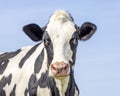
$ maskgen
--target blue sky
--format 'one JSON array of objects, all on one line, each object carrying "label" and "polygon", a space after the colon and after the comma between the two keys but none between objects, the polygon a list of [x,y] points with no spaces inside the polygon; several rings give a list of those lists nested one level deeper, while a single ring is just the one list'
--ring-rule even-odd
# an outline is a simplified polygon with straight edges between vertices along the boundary
[{"label": "blue sky", "polygon": [[89,40],[85,42],[79,42],[79,46],[78,46],[76,62],[75,72],[75,76],[77,84],[81,92],[81,96],[120,96],[120,30],[119,32],[120,24],[120,1],[118,0],[76,0],[72,1],[68,0],[51,0],[53,1],[47,0],[18,0],[20,1],[14,0],[1,0],[0,3],[0,52],[13,51],[14,51],[24,46],[32,45],[37,44],[32,41],[23,33],[22,28],[25,25],[29,23],[36,23],[40,25],[40,26],[44,26],[48,21],[49,18],[54,11],[58,9],[64,9],[69,11],[72,15],[74,19],[76,24],[80,26],[83,22],[89,21],[95,23],[98,27],[96,32],[93,37]]}]

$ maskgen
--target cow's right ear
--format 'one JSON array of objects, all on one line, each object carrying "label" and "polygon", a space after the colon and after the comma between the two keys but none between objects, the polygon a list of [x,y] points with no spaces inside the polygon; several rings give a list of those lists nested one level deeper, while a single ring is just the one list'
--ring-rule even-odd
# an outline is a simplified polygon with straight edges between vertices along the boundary
[{"label": "cow's right ear", "polygon": [[36,24],[32,23],[32,24],[25,25],[23,28],[23,30],[27,36],[31,38],[32,40],[37,42],[38,41],[42,40],[43,32],[43,30]]}]

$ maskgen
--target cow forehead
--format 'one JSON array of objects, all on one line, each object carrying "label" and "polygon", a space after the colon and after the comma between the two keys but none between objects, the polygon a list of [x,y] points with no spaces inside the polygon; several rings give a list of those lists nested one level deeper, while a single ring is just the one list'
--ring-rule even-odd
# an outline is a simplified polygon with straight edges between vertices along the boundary
[{"label": "cow forehead", "polygon": [[47,29],[46,30],[50,37],[52,41],[54,41],[60,39],[65,41],[70,39],[74,33],[75,32],[76,32],[75,24],[73,22],[69,21],[64,22],[64,23],[60,21],[57,21],[53,23],[49,23],[47,26]]},{"label": "cow forehead", "polygon": [[54,40],[54,39],[58,39],[59,38],[65,40],[66,38],[66,40],[70,39],[72,35],[76,30],[75,25],[73,19],[69,13],[63,10],[59,10],[55,12],[51,17],[47,26],[46,30],[48,33],[50,37],[50,38]]}]

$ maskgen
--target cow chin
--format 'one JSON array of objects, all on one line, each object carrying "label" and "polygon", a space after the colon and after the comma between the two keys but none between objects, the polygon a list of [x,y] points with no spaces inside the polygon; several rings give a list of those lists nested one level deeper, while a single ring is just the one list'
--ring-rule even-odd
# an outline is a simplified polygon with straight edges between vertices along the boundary
[{"label": "cow chin", "polygon": [[67,76],[55,76],[54,78],[61,80],[65,79],[66,78],[71,76],[69,75],[65,75]]},{"label": "cow chin", "polygon": [[61,75],[52,75],[54,74],[48,76],[50,77],[62,80],[63,79],[64,79],[70,76],[69,74],[63,75],[59,76]]}]

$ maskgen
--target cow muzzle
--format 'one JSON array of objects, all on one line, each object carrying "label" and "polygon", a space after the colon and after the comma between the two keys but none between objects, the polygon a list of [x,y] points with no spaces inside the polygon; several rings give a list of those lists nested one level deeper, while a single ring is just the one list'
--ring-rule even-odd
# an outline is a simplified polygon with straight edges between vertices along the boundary
[{"label": "cow muzzle", "polygon": [[53,64],[51,64],[51,71],[54,77],[65,77],[69,75],[69,65],[63,62],[57,62]]}]

